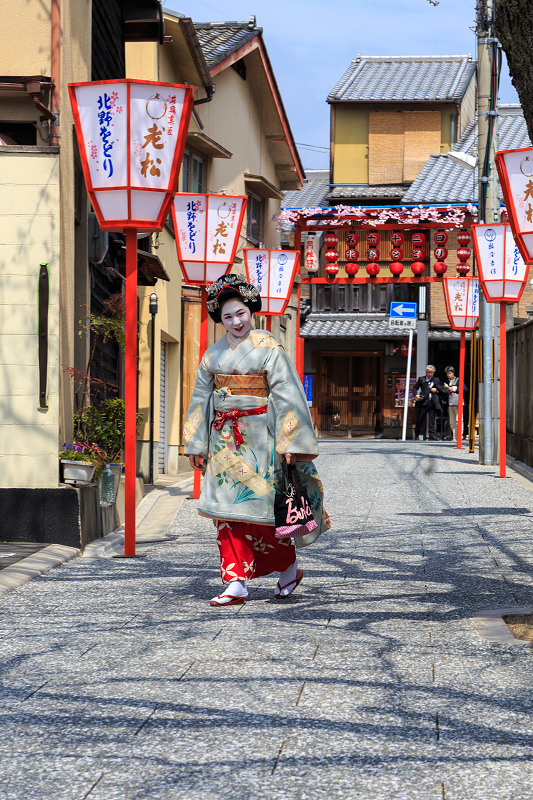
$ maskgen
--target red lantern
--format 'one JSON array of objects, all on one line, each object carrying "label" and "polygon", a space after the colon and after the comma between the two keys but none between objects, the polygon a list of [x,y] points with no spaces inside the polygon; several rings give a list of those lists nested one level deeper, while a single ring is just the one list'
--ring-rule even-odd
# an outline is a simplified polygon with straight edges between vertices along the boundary
[{"label": "red lantern", "polygon": [[379,264],[374,262],[371,262],[367,264],[366,269],[367,273],[372,277],[374,277],[378,274],[380,270],[380,266]]},{"label": "red lantern", "polygon": [[[408,356],[409,346],[408,342],[403,342],[400,349],[402,355],[406,357]],[[412,354],[416,353],[416,346],[414,342],[412,345],[412,351],[411,349]]]},{"label": "red lantern", "polygon": [[434,235],[434,241],[436,245],[442,245],[442,246],[446,245],[446,244],[448,240],[448,236],[446,232],[444,231],[438,230]]},{"label": "red lantern", "polygon": [[447,269],[447,265],[445,262],[441,261],[436,261],[433,267],[434,271],[437,275],[442,275],[446,273]]},{"label": "red lantern", "polygon": [[347,261],[356,260],[359,258],[359,250],[355,248],[351,248],[346,250],[345,255]]},{"label": "red lantern", "polygon": [[358,234],[351,232],[350,232],[346,234],[346,246],[348,247],[352,247],[356,246],[359,242],[359,238]]},{"label": "red lantern", "polygon": [[326,249],[325,255],[326,261],[331,262],[335,262],[337,261],[339,257],[339,253],[337,249],[332,248],[327,250]]},{"label": "red lantern", "polygon": [[425,254],[423,249],[413,249],[412,254],[412,258],[417,261],[423,260]]},{"label": "red lantern", "polygon": [[244,248],[243,252],[248,281],[259,288],[262,301],[262,314],[280,316],[284,314],[289,301],[299,263],[300,254],[293,250],[258,249]]},{"label": "red lantern", "polygon": [[339,271],[339,268],[337,263],[335,262],[331,262],[327,264],[325,269],[328,276],[329,277],[335,277]]},{"label": "red lantern", "polygon": [[325,236],[324,240],[327,247],[336,247],[338,244],[339,239],[338,238],[337,234],[334,232],[328,232]]},{"label": "red lantern", "polygon": [[473,244],[483,291],[487,302],[504,302],[515,303],[519,301],[527,281],[529,267],[524,261],[518,246],[519,242],[513,235],[512,227],[508,222],[472,226],[473,236]]},{"label": "red lantern", "polygon": [[458,244],[462,247],[466,247],[469,244],[470,240],[470,236],[468,232],[465,230],[461,230],[457,235],[457,240]]},{"label": "red lantern", "polygon": [[371,232],[367,234],[367,246],[373,248],[378,246],[380,242],[380,235],[375,232]]},{"label": "red lantern", "polygon": [[425,264],[420,261],[416,261],[411,264],[411,269],[414,275],[419,276],[417,275],[422,275],[425,269]]},{"label": "red lantern", "polygon": [[390,265],[390,270],[393,275],[400,275],[403,271],[404,267],[402,263],[398,261],[393,261]]},{"label": "red lantern", "polygon": [[462,247],[457,250],[457,256],[460,261],[467,261],[471,256],[471,252],[470,248]]},{"label": "red lantern", "polygon": [[439,261],[442,261],[447,258],[448,252],[447,248],[443,247],[437,247],[434,251],[435,258]]},{"label": "red lantern", "polygon": [[456,270],[458,274],[463,276],[467,275],[470,270],[470,265],[465,262],[461,262],[456,266]]},{"label": "red lantern", "polygon": [[475,278],[466,278],[446,277],[442,282],[448,319],[453,330],[473,330],[477,327],[479,316],[479,281]]},{"label": "red lantern", "polygon": [[345,270],[348,276],[352,276],[356,275],[359,269],[359,267],[357,263],[351,262],[349,262],[345,264]]},{"label": "red lantern", "polygon": [[403,249],[398,247],[394,247],[391,251],[391,259],[394,261],[399,261],[403,260],[404,256],[404,251]]},{"label": "red lantern", "polygon": [[367,260],[370,261],[375,261],[379,260],[379,249],[375,247],[370,247],[367,251]]},{"label": "red lantern", "polygon": [[425,243],[426,239],[424,234],[419,232],[414,232],[411,237],[411,243],[413,247],[422,247]]},{"label": "red lantern", "polygon": [[392,245],[395,247],[401,247],[401,246],[404,242],[404,237],[403,233],[394,231],[390,239]]}]

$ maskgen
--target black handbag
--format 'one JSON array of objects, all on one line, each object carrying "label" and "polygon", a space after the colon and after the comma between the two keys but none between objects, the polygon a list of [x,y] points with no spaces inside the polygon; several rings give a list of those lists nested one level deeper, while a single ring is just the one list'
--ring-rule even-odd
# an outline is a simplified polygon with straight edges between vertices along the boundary
[{"label": "black handbag", "polygon": [[314,519],[306,489],[302,484],[298,471],[294,465],[288,465],[285,458],[282,462],[282,485],[280,491],[276,492],[274,501],[275,535],[278,539],[301,537],[315,530],[318,526]]}]

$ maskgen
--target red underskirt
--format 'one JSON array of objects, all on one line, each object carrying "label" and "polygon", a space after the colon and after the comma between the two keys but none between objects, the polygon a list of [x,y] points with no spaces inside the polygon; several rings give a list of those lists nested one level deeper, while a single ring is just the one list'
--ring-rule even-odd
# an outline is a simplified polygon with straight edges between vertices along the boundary
[{"label": "red underskirt", "polygon": [[248,580],[266,575],[275,572],[282,572],[289,568],[296,560],[296,550],[290,539],[284,540],[276,539],[274,526],[249,523],[233,520],[217,520],[217,541],[220,552],[222,581],[227,583],[233,580]]}]

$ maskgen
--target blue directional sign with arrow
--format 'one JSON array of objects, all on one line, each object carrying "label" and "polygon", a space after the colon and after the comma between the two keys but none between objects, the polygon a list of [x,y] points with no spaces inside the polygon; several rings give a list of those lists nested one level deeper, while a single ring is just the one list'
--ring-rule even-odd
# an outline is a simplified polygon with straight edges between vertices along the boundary
[{"label": "blue directional sign with arrow", "polygon": [[391,302],[390,307],[390,318],[411,319],[416,319],[417,315],[417,303],[413,302]]}]

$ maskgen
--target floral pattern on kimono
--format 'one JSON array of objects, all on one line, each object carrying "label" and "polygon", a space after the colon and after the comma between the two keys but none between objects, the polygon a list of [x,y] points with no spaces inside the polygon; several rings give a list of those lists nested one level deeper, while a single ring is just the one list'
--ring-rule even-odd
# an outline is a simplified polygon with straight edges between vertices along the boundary
[{"label": "floral pattern on kimono", "polygon": [[274,534],[274,527],[234,521],[229,522],[220,520],[217,523],[217,541],[220,553],[221,571],[222,582],[228,583],[234,580],[248,580],[266,575],[275,572],[283,572],[293,564],[296,558],[295,548],[291,541],[287,539],[277,540]]},{"label": "floral pattern on kimono", "polygon": [[[207,350],[201,362],[185,422],[184,434],[187,454],[200,454],[207,462],[199,504],[199,513],[217,520],[231,520],[274,526],[274,494],[280,483],[281,463],[277,453],[299,453],[317,456],[318,446],[302,383],[292,363],[283,349],[269,332],[252,330],[249,336],[232,351],[225,336]],[[323,509],[323,489],[312,461],[298,461],[297,466],[307,491],[318,527],[315,531],[296,540],[297,547],[311,544],[329,525]],[[264,375],[270,392],[268,397],[228,393],[225,388],[215,389],[215,375]],[[218,431],[213,426],[216,412],[245,411],[265,408],[267,412],[239,418],[237,424],[244,441],[238,448],[235,442],[233,422],[227,419]]]}]

